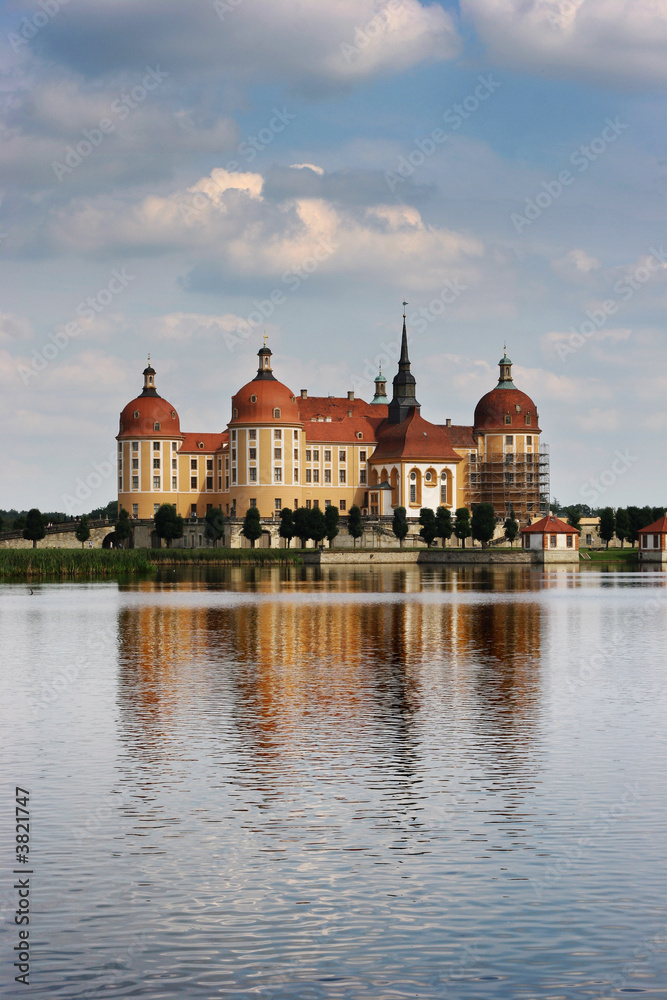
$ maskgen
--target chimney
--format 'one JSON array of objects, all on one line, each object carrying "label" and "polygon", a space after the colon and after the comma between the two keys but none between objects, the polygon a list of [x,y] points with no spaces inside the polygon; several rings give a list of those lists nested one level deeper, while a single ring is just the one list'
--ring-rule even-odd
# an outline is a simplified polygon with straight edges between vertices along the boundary
[{"label": "chimney", "polygon": [[448,428],[451,427],[451,418],[447,418],[446,421],[446,425]]},{"label": "chimney", "polygon": [[347,410],[347,415],[349,418],[353,416],[353,411],[350,409]]},{"label": "chimney", "polygon": [[353,401],[354,399],[354,391],[348,391],[347,394],[347,398],[349,401]]},{"label": "chimney", "polygon": [[301,389],[300,392],[300,396],[302,399],[306,399],[308,395],[308,393],[307,389]]}]

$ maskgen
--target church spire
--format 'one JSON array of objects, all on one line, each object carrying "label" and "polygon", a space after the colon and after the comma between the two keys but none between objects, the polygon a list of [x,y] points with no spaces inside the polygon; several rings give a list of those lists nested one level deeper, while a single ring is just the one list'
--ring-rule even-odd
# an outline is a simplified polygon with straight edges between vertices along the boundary
[{"label": "church spire", "polygon": [[400,356],[397,373],[393,380],[393,397],[388,408],[388,419],[390,423],[400,423],[407,417],[412,409],[420,410],[420,405],[416,398],[416,378],[411,374],[409,362],[405,307],[409,304],[403,301],[403,324]]}]

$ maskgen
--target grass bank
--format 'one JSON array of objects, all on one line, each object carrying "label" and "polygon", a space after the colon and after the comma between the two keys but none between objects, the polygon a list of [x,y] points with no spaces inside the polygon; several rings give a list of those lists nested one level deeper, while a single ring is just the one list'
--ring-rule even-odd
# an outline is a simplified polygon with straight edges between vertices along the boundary
[{"label": "grass bank", "polygon": [[242,563],[255,564],[292,564],[301,562],[299,551],[279,549],[144,549],[129,550],[82,549],[0,549],[0,579],[7,580],[33,579],[46,577],[74,579],[87,579],[151,573],[159,566],[208,564],[229,565]]},{"label": "grass bank", "polygon": [[589,555],[592,562],[611,562],[631,564],[636,564],[638,552],[636,548],[629,547],[627,548],[614,548],[598,550],[581,549]]}]

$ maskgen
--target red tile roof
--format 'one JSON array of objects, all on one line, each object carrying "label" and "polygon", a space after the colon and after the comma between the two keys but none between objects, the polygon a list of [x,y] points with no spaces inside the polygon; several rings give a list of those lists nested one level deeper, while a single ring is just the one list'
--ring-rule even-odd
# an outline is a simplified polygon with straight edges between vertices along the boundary
[{"label": "red tile roof", "polygon": [[454,448],[476,449],[477,445],[473,433],[473,427],[464,425],[451,425],[448,427],[445,425],[440,425],[448,434],[451,443]]},{"label": "red tile roof", "polygon": [[[210,454],[220,449],[229,436],[225,433],[187,433],[183,435],[183,442],[179,452],[186,453],[206,453]],[[199,447],[199,442],[203,443],[203,448]]]},{"label": "red tile roof", "polygon": [[[511,428],[539,432],[537,408],[531,398],[519,389],[513,388],[504,388],[497,386],[479,400],[474,413],[474,428],[485,431]],[[526,425],[525,418],[528,414],[531,419],[531,424]],[[510,424],[505,424],[505,417],[510,414]]]},{"label": "red tile roof", "polygon": [[378,445],[372,457],[373,463],[398,459],[450,461],[457,462],[461,461],[461,457],[453,449],[446,429],[425,420],[415,408],[405,420],[394,425],[384,420],[377,429]]},{"label": "red tile roof", "polygon": [[521,533],[548,533],[552,534],[559,533],[564,533],[578,535],[579,531],[554,515],[548,515],[531,525],[521,529]]},{"label": "red tile roof", "polygon": [[638,534],[661,533],[667,533],[667,515],[664,515],[652,524],[638,530]]}]

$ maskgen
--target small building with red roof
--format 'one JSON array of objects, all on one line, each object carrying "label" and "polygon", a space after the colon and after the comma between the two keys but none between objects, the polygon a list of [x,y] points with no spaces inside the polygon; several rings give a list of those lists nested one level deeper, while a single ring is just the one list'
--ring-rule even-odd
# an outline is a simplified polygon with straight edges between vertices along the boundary
[{"label": "small building with red roof", "polygon": [[579,530],[568,524],[553,514],[549,514],[532,524],[521,529],[522,550],[538,554],[539,561],[550,562],[579,562]]},{"label": "small building with red roof", "polygon": [[654,562],[667,563],[667,515],[663,515],[658,520],[647,526],[638,530],[638,538],[639,546],[638,557],[640,562]]}]

